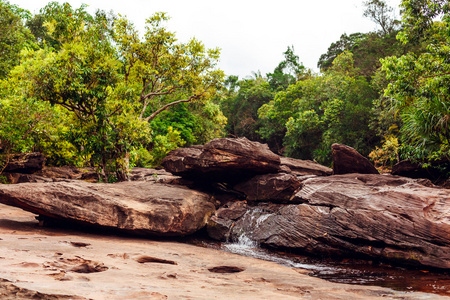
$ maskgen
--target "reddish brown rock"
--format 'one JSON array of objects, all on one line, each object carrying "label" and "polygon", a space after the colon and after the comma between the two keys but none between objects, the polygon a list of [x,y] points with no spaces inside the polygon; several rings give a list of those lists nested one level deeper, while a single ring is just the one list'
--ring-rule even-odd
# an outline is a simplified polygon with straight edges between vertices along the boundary
[{"label": "reddish brown rock", "polygon": [[239,184],[234,187],[234,189],[247,195],[247,201],[270,201],[276,203],[285,203],[290,202],[296,190],[300,187],[301,183],[300,181],[295,175],[282,173],[272,174],[258,175],[245,182]]},{"label": "reddish brown rock", "polygon": [[336,175],[343,174],[355,173],[366,174],[379,174],[376,168],[372,165],[368,159],[364,157],[353,148],[345,145],[337,144],[333,144],[332,147],[333,169],[333,173]]},{"label": "reddish brown rock", "polygon": [[214,239],[219,240],[227,241],[229,239],[229,235],[230,229],[233,225],[235,221],[242,217],[248,210],[246,201],[237,201],[235,202],[230,202],[219,208],[216,212],[211,218],[208,223],[207,230],[209,236]]},{"label": "reddish brown rock", "polygon": [[[356,174],[349,174],[314,178],[305,180],[301,189],[296,193],[294,201],[304,203],[296,205],[264,204],[255,206],[229,227],[227,234],[231,239],[243,234],[262,245],[277,248],[290,248],[314,254],[318,254],[369,257],[394,261],[399,264],[415,265],[446,269],[450,269],[450,192],[445,189],[425,187],[412,179],[388,175]],[[226,224],[225,220],[221,220],[221,224]]]},{"label": "reddish brown rock", "polygon": [[167,171],[180,176],[201,181],[225,181],[236,182],[249,178],[258,174],[275,173],[279,171],[280,165],[280,160],[279,156],[269,150],[268,145],[250,141],[245,138],[231,139],[233,138],[224,138],[220,139],[215,139],[209,142],[202,147],[198,146],[179,149],[170,152],[167,157],[163,160],[162,164]]},{"label": "reddish brown rock", "polygon": [[312,175],[323,176],[327,176],[332,175],[333,171],[332,169],[321,165],[312,161],[308,160],[303,160],[285,157],[280,157],[281,163],[281,167],[284,172],[292,174],[298,176]]},{"label": "reddish brown rock", "polygon": [[46,217],[91,225],[101,226],[133,232],[139,234],[170,236],[191,234],[202,228],[215,210],[213,201],[209,195],[178,186],[171,186],[146,182],[124,182],[113,184],[94,184],[81,181],[68,181],[69,182],[34,183],[7,185],[0,185],[0,202],[9,205],[15,206]]}]

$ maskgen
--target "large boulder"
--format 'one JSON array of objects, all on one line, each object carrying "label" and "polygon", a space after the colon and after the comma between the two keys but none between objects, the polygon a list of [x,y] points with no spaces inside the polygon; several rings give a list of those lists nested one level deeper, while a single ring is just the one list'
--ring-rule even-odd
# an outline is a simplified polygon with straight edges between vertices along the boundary
[{"label": "large boulder", "polygon": [[266,144],[250,141],[245,138],[222,138],[220,139],[214,139],[203,146],[195,146],[171,151],[163,161],[162,164],[167,171],[186,178],[194,179],[198,181],[221,181],[238,182],[249,178],[258,174],[275,173],[279,171],[280,167],[280,157],[271,151]]},{"label": "large boulder", "polygon": [[27,174],[31,174],[42,169],[44,166],[46,160],[45,156],[41,153],[37,152],[32,153],[18,154],[13,155],[9,160],[3,171],[5,172],[18,173]]},{"label": "large boulder", "polygon": [[45,217],[91,225],[113,228],[140,234],[164,236],[179,236],[191,234],[204,227],[215,208],[212,197],[206,194],[178,186],[172,186],[147,182],[124,182],[113,184],[96,184],[79,181],[69,181],[67,182],[31,183],[8,185],[0,185],[0,202],[9,205],[18,207]]},{"label": "large boulder", "polygon": [[285,157],[280,157],[282,171],[298,176],[314,175],[319,176],[328,176],[333,174],[333,170],[330,168],[324,166],[312,161],[308,160],[303,160]]},{"label": "large boulder", "polygon": [[333,171],[334,175],[354,173],[367,174],[379,174],[378,170],[373,166],[368,159],[364,157],[353,148],[345,145],[339,144],[333,144],[332,147]]},{"label": "large boulder", "polygon": [[277,248],[289,248],[314,254],[372,257],[376,259],[385,259],[400,263],[446,269],[450,269],[450,193],[445,189],[425,187],[413,179],[388,175],[347,174],[313,178],[302,181],[302,188],[296,193],[294,201],[303,203],[295,205],[260,204],[251,208],[239,219],[226,222],[226,215],[214,216],[209,223],[220,218],[221,226],[229,224],[228,231],[222,238],[236,239],[243,234],[262,245]]}]

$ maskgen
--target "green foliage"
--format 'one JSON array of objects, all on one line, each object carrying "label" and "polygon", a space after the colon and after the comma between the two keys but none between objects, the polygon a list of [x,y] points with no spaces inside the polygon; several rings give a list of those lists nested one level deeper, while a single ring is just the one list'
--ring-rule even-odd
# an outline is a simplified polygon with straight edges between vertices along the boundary
[{"label": "green foliage", "polygon": [[[439,157],[450,157],[449,147],[450,131],[450,75],[450,34],[450,15],[448,3],[439,1],[426,2],[420,1],[403,1],[402,5],[405,10],[403,21],[405,28],[399,35],[403,42],[417,42],[416,34],[423,34],[427,39],[427,52],[419,54],[409,53],[399,57],[389,57],[382,60],[383,68],[389,81],[389,85],[385,91],[385,96],[390,98],[391,109],[395,110],[402,120],[402,126],[400,131],[403,142],[417,148],[416,154],[411,152],[411,157],[417,157],[417,151],[423,155],[427,154],[421,159],[427,159]],[[442,16],[442,20],[432,20],[437,16]]]},{"label": "green foliage", "polygon": [[29,17],[29,12],[22,9],[14,5],[9,4],[9,2],[0,0],[0,58],[0,80],[7,77],[10,70],[15,66],[19,64],[20,51],[26,47],[32,47],[32,36],[27,28],[23,25],[23,18]]},{"label": "green foliage", "polygon": [[224,128],[227,121],[219,107],[219,106],[211,101],[209,101],[204,104],[194,103],[182,103],[163,112],[161,114],[151,121],[151,127],[153,131],[153,135],[166,135],[168,132],[168,128],[171,127],[179,132],[181,137],[186,143],[186,145],[203,144],[214,138],[224,136]]},{"label": "green foliage", "polygon": [[158,135],[153,139],[152,156],[153,157],[152,162],[152,166],[159,166],[163,158],[172,150],[182,147],[186,143],[183,141],[179,132],[171,127],[169,127],[166,135]]},{"label": "green foliage", "polygon": [[344,33],[341,36],[339,40],[331,44],[326,53],[322,54],[319,59],[317,66],[323,71],[325,71],[331,67],[334,60],[338,56],[345,51],[352,51],[354,47],[356,47],[359,43],[359,42],[365,38],[365,34],[359,33],[355,33],[348,35]]},{"label": "green foliage", "polygon": [[[69,163],[74,164],[89,163],[99,168],[105,182],[113,180],[126,180],[132,153],[148,145],[154,146],[151,156],[154,163],[158,163],[168,151],[185,143],[178,131],[167,125],[165,133],[152,132],[150,122],[163,112],[178,104],[193,102],[193,112],[185,110],[184,115],[191,119],[192,128],[179,126],[192,142],[205,140],[220,134],[226,120],[215,103],[210,102],[223,79],[223,72],[215,68],[219,55],[219,49],[206,49],[202,43],[194,39],[185,44],[177,43],[174,34],[166,29],[165,23],[169,18],[163,13],[158,13],[148,19],[146,30],[142,38],[129,21],[122,17],[117,18],[100,11],[93,16],[87,13],[84,6],[74,10],[68,3],[51,2],[27,23],[35,35],[42,49],[36,50],[28,49],[22,52],[21,63],[11,72],[11,76],[4,84],[7,89],[15,89],[14,98],[2,97],[2,108],[5,112],[0,129],[2,145],[8,143],[10,149],[16,151],[26,151],[32,148],[43,150],[49,155],[53,164]],[[53,130],[41,126],[48,126],[43,117],[50,114],[49,120],[55,123],[60,117],[63,122],[53,124]],[[12,118],[22,113],[30,117],[17,120]],[[30,110],[36,114],[25,114],[26,109]]]},{"label": "green foliage", "polygon": [[383,171],[391,169],[393,165],[400,161],[399,154],[399,147],[400,147],[398,139],[394,135],[386,136],[381,148],[377,146],[375,148],[369,155],[370,158],[374,163],[376,167]]},{"label": "green foliage", "polygon": [[272,100],[274,95],[269,84],[266,79],[261,77],[254,79],[244,79],[235,83],[236,91],[230,89],[228,95],[225,95],[221,103],[221,107],[228,120],[227,126],[226,128],[230,135],[235,136],[244,136],[252,140],[260,141],[260,137],[257,132],[261,126],[261,123],[257,114],[258,109],[264,104]]},{"label": "green foliage", "polygon": [[149,168],[154,166],[152,164],[153,160],[153,157],[149,151],[145,148],[144,147],[140,147],[140,148],[132,152],[131,153],[130,161],[130,165],[137,167]]},{"label": "green foliage", "polygon": [[372,101],[376,95],[365,78],[357,75],[357,71],[353,65],[353,60],[351,52],[344,52],[336,58],[331,68],[321,76],[315,76],[298,82],[288,88],[286,92],[279,92],[272,101],[260,108],[259,113],[265,124],[259,132],[267,139],[275,138],[284,140],[285,155],[305,159],[313,159],[325,164],[330,164],[332,143],[342,143],[352,146],[364,154],[368,154],[370,147],[374,144],[373,133],[368,126],[371,115]]},{"label": "green foliage", "polygon": [[305,71],[305,67],[300,63],[299,58],[294,52],[294,46],[286,48],[288,49],[283,53],[285,58],[274,70],[273,73],[268,73],[267,76],[268,81],[272,90],[277,91],[284,90],[290,85],[294,83],[301,78]]}]

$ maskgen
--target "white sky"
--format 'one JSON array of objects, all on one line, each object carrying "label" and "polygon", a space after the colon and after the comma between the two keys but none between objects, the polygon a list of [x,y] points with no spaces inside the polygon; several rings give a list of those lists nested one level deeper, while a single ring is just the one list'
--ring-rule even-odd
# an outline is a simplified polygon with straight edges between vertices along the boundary
[{"label": "white sky", "polygon": [[[76,9],[83,3],[89,5],[88,11],[92,13],[98,8],[108,11],[112,10],[117,14],[126,15],[142,33],[146,18],[159,11],[167,12],[171,18],[168,24],[169,29],[176,32],[177,37],[182,43],[194,37],[201,41],[209,48],[217,47],[221,48],[221,60],[219,66],[228,75],[238,75],[243,78],[259,70],[264,75],[272,71],[283,58],[283,53],[289,45],[293,45],[296,53],[305,67],[310,68],[317,72],[317,63],[320,55],[326,52],[331,43],[337,41],[342,33],[368,32],[376,29],[376,24],[363,16],[363,0],[258,0],[230,0],[224,1],[202,0],[77,0],[57,1],[68,2]],[[9,2],[36,13],[50,1],[48,0],[9,0]],[[388,4],[398,10],[399,0],[385,0]]]}]

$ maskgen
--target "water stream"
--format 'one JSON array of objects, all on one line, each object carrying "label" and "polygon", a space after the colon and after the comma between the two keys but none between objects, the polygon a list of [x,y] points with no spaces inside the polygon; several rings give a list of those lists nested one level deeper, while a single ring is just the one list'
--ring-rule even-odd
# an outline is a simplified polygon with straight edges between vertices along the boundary
[{"label": "water stream", "polygon": [[450,296],[450,272],[444,272],[398,267],[383,263],[376,263],[371,261],[351,259],[318,258],[291,253],[264,249],[259,247],[257,243],[244,234],[242,234],[233,242],[222,243],[203,239],[197,239],[190,242],[196,245],[215,249],[274,262],[287,267],[305,269],[309,271],[308,275],[324,279],[332,282],[341,283],[379,286],[391,288],[396,290],[414,292],[424,292]]}]

